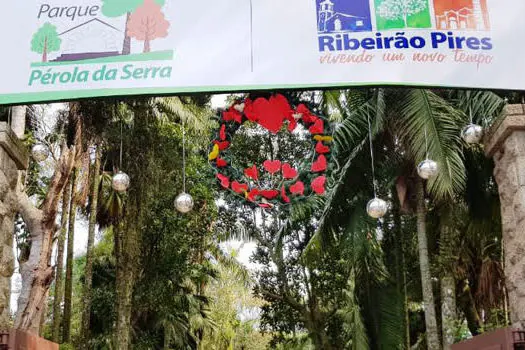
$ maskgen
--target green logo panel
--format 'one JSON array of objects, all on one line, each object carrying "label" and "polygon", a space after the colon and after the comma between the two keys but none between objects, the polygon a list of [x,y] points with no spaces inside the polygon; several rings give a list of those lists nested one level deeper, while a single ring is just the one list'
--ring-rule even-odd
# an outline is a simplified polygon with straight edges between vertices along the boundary
[{"label": "green logo panel", "polygon": [[377,30],[421,28],[430,28],[432,25],[431,21],[430,8],[428,0],[375,0],[375,10],[377,26]]}]

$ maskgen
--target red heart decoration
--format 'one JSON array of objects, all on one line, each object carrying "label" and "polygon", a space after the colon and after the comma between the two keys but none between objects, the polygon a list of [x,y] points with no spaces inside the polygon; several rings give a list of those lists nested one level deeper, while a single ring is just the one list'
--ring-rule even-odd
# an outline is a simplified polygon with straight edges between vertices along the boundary
[{"label": "red heart decoration", "polygon": [[277,95],[271,96],[269,101],[272,105],[277,113],[283,116],[284,119],[288,119],[293,113],[290,105],[288,101],[284,96],[280,94],[275,94]]},{"label": "red heart decoration", "polygon": [[224,111],[223,114],[223,120],[226,121],[234,121],[240,124],[242,121],[242,115],[233,107],[231,107],[228,111]]},{"label": "red heart decoration", "polygon": [[284,165],[283,163],[282,170],[284,179],[293,179],[298,176],[298,171],[292,167],[291,166],[289,163],[285,163]]},{"label": "red heart decoration", "polygon": [[217,174],[217,178],[220,180],[221,184],[221,186],[227,189],[230,185],[230,181],[228,177],[224,175],[220,174]]},{"label": "red heart decoration", "polygon": [[289,188],[290,192],[295,195],[304,195],[304,183],[300,181],[297,181],[296,183]]},{"label": "red heart decoration", "polygon": [[241,194],[247,192],[248,188],[248,185],[239,183],[240,182],[235,181],[233,182],[232,183],[232,190],[237,193]]},{"label": "red heart decoration", "polygon": [[283,186],[282,185],[281,192],[281,197],[285,203],[290,203],[290,198],[287,196],[285,187]]},{"label": "red heart decoration", "polygon": [[319,134],[323,134],[324,132],[324,123],[322,119],[317,119],[314,124],[314,125],[309,128],[309,130],[312,135]]},{"label": "red heart decoration", "polygon": [[274,174],[280,171],[281,167],[281,161],[277,160],[273,161],[267,160],[263,162],[263,166],[267,172],[271,173],[269,174]]},{"label": "red heart decoration", "polygon": [[325,145],[320,141],[316,144],[315,151],[319,154],[326,154],[330,152],[330,147]]},{"label": "red heart decoration", "polygon": [[250,168],[248,168],[244,170],[244,175],[254,180],[258,180],[258,170],[256,166],[254,165]]},{"label": "red heart decoration", "polygon": [[227,149],[230,145],[230,142],[228,141],[219,141],[215,140],[214,143],[218,145],[220,151]]},{"label": "red heart decoration", "polygon": [[253,103],[250,99],[246,99],[245,102],[244,114],[246,115],[247,119],[253,122],[257,121],[258,118]]},{"label": "red heart decoration", "polygon": [[325,188],[326,178],[325,176],[321,176],[316,178],[312,181],[311,186],[312,189],[316,194],[321,195],[325,193]]},{"label": "red heart decoration", "polygon": [[327,168],[327,161],[325,156],[324,155],[320,155],[315,162],[312,163],[311,171],[314,172],[321,172],[326,170]]},{"label": "red heart decoration", "polygon": [[227,166],[228,165],[226,160],[225,160],[221,158],[217,158],[216,162],[216,166],[219,168],[222,168]]},{"label": "red heart decoration", "polygon": [[257,122],[263,127],[269,131],[275,134],[279,131],[283,124],[284,116],[279,114],[274,105],[272,105],[267,99],[259,98],[254,101],[253,106],[254,111],[257,116]]},{"label": "red heart decoration", "polygon": [[219,135],[221,140],[225,140],[226,138],[226,126],[227,125],[223,124],[220,129],[220,135]]},{"label": "red heart decoration", "polygon": [[259,190],[257,189],[252,189],[247,195],[247,199],[253,203],[260,194]]},{"label": "red heart decoration", "polygon": [[279,195],[279,191],[275,190],[263,190],[259,193],[264,197],[269,200],[271,200],[275,198]]}]

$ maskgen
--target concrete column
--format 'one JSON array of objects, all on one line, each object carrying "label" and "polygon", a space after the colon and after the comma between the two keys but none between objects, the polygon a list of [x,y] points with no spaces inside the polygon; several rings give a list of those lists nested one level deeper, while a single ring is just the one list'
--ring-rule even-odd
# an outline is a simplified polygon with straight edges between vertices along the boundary
[{"label": "concrete column", "polygon": [[498,185],[501,204],[503,239],[505,254],[505,272],[512,326],[518,328],[525,329],[525,105],[508,105],[505,111],[505,117],[491,128],[485,138],[485,151],[487,156],[493,158],[495,162],[494,175]]},{"label": "concrete column", "polygon": [[5,122],[0,122],[0,331],[5,331],[9,326],[11,277],[12,277],[14,270],[13,239],[14,227],[14,217],[16,213],[14,209],[14,203],[12,203],[13,193],[16,189],[19,170],[27,170],[28,158],[24,147]]}]

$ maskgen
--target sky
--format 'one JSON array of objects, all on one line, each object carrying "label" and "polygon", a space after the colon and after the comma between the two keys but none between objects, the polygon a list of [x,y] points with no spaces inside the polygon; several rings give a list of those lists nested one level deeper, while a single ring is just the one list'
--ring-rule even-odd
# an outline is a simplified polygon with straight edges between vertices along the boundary
[{"label": "sky", "polygon": [[[87,249],[88,223],[87,218],[82,215],[77,215],[77,219],[75,223],[74,256],[77,257],[84,255]],[[250,258],[256,247],[256,243],[252,242],[231,241],[222,245],[223,249],[228,250],[235,249],[238,253],[237,260],[250,269],[254,269],[255,265],[249,262]],[[42,109],[43,118],[39,123],[39,127],[50,131],[54,123],[57,111],[64,108],[64,104],[51,104]],[[16,266],[16,271],[12,278],[11,308],[12,312],[16,312],[17,306],[17,301],[21,286],[21,277],[18,271],[18,266]],[[227,95],[214,95],[212,98],[212,108],[221,108],[225,106]],[[100,233],[95,236],[97,241],[101,238]],[[54,252],[52,260],[54,263],[56,252]],[[67,246],[65,253],[67,255]],[[50,171],[46,170],[44,166],[44,171]],[[59,219],[60,214],[57,219]],[[16,249],[15,254],[16,257]]]}]

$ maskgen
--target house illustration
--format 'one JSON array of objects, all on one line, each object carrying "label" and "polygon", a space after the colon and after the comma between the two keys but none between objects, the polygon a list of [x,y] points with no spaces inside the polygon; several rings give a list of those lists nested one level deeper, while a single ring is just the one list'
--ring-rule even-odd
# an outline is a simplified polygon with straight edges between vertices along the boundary
[{"label": "house illustration", "polygon": [[[321,33],[348,32],[371,31],[372,29],[370,16],[369,1],[367,0],[355,0],[351,1],[345,0],[318,0],[318,32]],[[339,7],[336,9],[336,4]]]},{"label": "house illustration", "polygon": [[116,56],[120,55],[119,46],[122,42],[123,34],[119,29],[97,18],[95,18],[72,28],[59,34],[62,41],[62,54],[53,61],[74,61],[97,58]]},{"label": "house illustration", "polygon": [[486,0],[435,0],[436,21],[437,29],[444,30],[490,30],[490,25],[486,3]]}]

